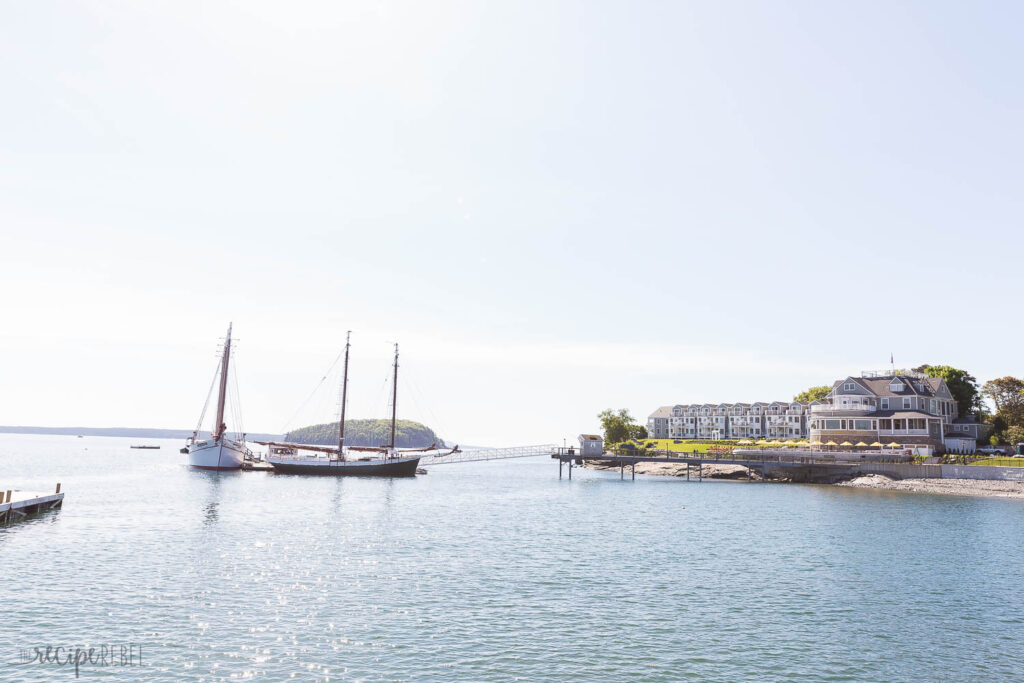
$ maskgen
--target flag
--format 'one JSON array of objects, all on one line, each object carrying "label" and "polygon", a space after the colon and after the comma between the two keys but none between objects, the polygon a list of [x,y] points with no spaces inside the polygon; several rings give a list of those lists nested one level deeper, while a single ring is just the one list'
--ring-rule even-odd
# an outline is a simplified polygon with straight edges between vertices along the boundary
[{"label": "flag", "polygon": [[892,352],[891,351],[890,359],[890,363],[893,364],[894,364],[894,357]]}]

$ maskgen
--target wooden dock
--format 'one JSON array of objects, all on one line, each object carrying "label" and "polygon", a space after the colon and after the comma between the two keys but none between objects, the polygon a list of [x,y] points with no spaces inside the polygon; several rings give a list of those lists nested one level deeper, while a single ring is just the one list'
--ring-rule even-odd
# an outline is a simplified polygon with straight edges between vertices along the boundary
[{"label": "wooden dock", "polygon": [[686,465],[686,479],[691,479],[691,468],[699,481],[703,479],[703,465],[710,464],[744,466],[750,471],[759,471],[765,480],[769,471],[784,471],[789,478],[795,481],[827,481],[849,478],[861,464],[854,462],[838,461],[834,458],[794,453],[764,452],[724,453],[720,454],[660,452],[656,454],[630,455],[605,454],[584,456],[575,449],[559,448],[550,457],[559,461],[559,478],[563,477],[563,466],[568,464],[568,479],[572,478],[573,466],[582,466],[585,461],[606,463],[619,466],[620,478],[624,478],[625,467],[630,467],[631,478],[635,480],[635,465],[639,462],[650,462]]},{"label": "wooden dock", "polygon": [[11,490],[0,491],[0,524],[7,524],[23,519],[31,514],[61,508],[65,493],[60,492],[60,486],[58,482],[55,492],[50,494]]}]

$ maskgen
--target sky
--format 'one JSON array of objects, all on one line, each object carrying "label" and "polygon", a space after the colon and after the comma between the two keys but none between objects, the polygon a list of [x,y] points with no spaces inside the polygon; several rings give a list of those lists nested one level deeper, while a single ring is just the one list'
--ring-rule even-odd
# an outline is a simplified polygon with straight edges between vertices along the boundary
[{"label": "sky", "polygon": [[317,417],[299,411],[353,331],[349,417],[386,416],[381,390],[395,341],[401,344],[399,416],[426,422],[447,439],[496,446],[554,442],[600,428],[595,415],[604,408],[626,408],[641,420],[661,404],[789,399],[804,389],[867,370],[941,363],[965,368],[981,380],[1020,374],[1021,323],[1012,304],[1022,288],[1024,93],[1020,86],[1022,6],[1016,3],[890,2],[174,2],[0,2],[0,263],[0,425],[192,428],[200,416],[227,323],[234,323],[238,391],[247,430],[277,432],[294,420],[325,421],[332,409]]}]

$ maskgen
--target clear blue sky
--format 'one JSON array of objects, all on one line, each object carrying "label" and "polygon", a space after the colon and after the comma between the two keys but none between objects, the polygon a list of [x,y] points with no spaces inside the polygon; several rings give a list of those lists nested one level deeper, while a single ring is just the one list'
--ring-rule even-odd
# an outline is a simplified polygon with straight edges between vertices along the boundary
[{"label": "clear blue sky", "polygon": [[1015,3],[719,2],[5,3],[0,7],[0,279],[5,323],[0,328],[0,424],[191,427],[208,388],[216,339],[231,320],[241,341],[237,368],[248,429],[281,428],[338,352],[347,329],[356,330],[352,414],[370,416],[393,339],[403,343],[403,363],[437,420],[401,401],[404,416],[435,422],[446,436],[472,443],[507,444],[556,440],[598,427],[594,415],[605,407],[628,407],[639,417],[674,402],[774,400],[860,370],[926,363],[962,366],[982,379],[1021,373],[1019,316],[1011,304],[1021,290],[1023,127],[1021,5]]}]

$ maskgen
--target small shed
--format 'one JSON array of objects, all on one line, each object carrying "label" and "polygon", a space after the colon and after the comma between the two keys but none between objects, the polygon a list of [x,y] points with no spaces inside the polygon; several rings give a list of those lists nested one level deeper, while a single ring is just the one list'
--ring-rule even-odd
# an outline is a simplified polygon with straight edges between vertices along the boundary
[{"label": "small shed", "polygon": [[580,453],[584,456],[600,456],[603,452],[603,440],[601,436],[589,434],[580,434],[578,438],[580,443]]}]

